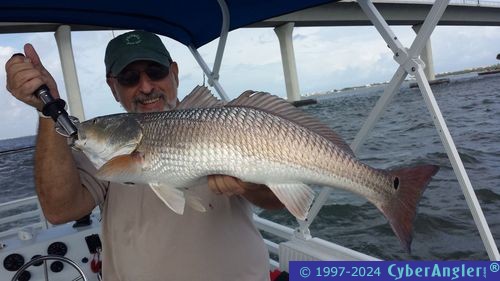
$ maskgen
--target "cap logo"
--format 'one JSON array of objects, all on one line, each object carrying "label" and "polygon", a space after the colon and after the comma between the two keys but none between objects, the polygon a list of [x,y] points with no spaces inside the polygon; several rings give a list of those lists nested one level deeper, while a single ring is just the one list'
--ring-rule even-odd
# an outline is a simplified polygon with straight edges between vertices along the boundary
[{"label": "cap logo", "polygon": [[125,40],[126,45],[136,45],[141,43],[142,41],[141,37],[139,35],[135,34],[131,34],[126,37]]}]

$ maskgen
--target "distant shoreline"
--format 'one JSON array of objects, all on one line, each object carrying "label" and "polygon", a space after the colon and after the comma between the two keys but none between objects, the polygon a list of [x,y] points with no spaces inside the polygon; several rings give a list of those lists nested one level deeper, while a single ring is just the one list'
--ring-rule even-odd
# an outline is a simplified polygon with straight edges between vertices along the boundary
[{"label": "distant shoreline", "polygon": [[488,66],[468,69],[462,70],[459,71],[447,72],[436,74],[436,78],[438,78],[451,75],[458,75],[467,73],[488,71],[495,71],[500,70],[500,64],[496,64]]},{"label": "distant shoreline", "polygon": [[[307,94],[300,96],[304,99],[310,99],[315,97],[319,97],[353,90],[362,89],[370,87],[384,85],[389,83],[387,82],[378,82],[376,83],[372,83],[365,85],[346,87],[341,89],[337,89],[329,90],[324,92]],[[499,64],[489,65],[491,66],[478,67],[455,71],[439,73],[435,75],[436,79],[441,78],[448,76],[460,75],[470,73],[476,73],[494,71],[500,71],[500,62]],[[404,81],[409,81],[408,79]]]}]

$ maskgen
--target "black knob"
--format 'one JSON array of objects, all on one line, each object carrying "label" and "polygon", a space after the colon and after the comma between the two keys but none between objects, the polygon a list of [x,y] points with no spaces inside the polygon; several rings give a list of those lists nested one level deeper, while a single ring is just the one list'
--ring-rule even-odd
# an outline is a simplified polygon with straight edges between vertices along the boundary
[{"label": "black knob", "polygon": [[64,267],[63,263],[59,261],[54,261],[56,262],[53,262],[50,266],[51,271],[55,273],[60,272],[62,271]]},{"label": "black knob", "polygon": [[[43,261],[39,261],[35,263],[32,264],[35,266],[39,266],[43,264]],[[30,259],[32,260],[36,258],[38,258],[42,256],[40,255],[35,255]]]},{"label": "black knob", "polygon": [[66,244],[62,242],[58,241],[53,243],[48,246],[47,253],[50,255],[54,255],[65,256],[68,250],[68,248]]},{"label": "black knob", "polygon": [[18,278],[17,280],[20,281],[27,281],[31,279],[31,273],[28,271],[24,271]]},{"label": "black knob", "polygon": [[83,257],[85,258],[82,258],[81,262],[82,260],[82,263],[88,263],[89,259],[87,257]]}]

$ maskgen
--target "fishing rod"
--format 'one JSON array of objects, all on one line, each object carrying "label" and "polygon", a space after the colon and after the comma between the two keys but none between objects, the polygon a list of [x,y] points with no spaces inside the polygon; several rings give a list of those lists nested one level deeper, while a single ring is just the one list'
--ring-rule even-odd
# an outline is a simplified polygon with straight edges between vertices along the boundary
[{"label": "fishing rod", "polygon": [[[60,134],[68,138],[77,136],[77,128],[65,109],[66,103],[63,99],[56,99],[52,96],[48,87],[44,84],[37,89],[33,94],[41,99],[44,104],[42,109],[42,113],[46,116],[50,116],[56,123],[56,131]],[[20,53],[17,53],[12,56],[20,56],[24,57],[24,54]]]}]

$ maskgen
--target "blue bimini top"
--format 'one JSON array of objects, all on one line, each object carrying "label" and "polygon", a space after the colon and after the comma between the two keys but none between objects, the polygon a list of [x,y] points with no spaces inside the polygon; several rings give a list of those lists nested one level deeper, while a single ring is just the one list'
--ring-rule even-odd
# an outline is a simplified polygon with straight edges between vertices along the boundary
[{"label": "blue bimini top", "polygon": [[[127,0],[73,0],[69,1],[53,0],[2,0],[0,4],[0,22],[8,22],[55,23],[60,24],[93,26],[120,29],[138,29],[145,30],[169,37],[187,46],[198,48],[220,36],[222,25],[222,15],[221,8],[217,0],[182,0],[178,1],[156,0],[133,1]],[[330,2],[337,2],[330,0],[225,0],[230,16],[229,31],[274,17]]]}]

